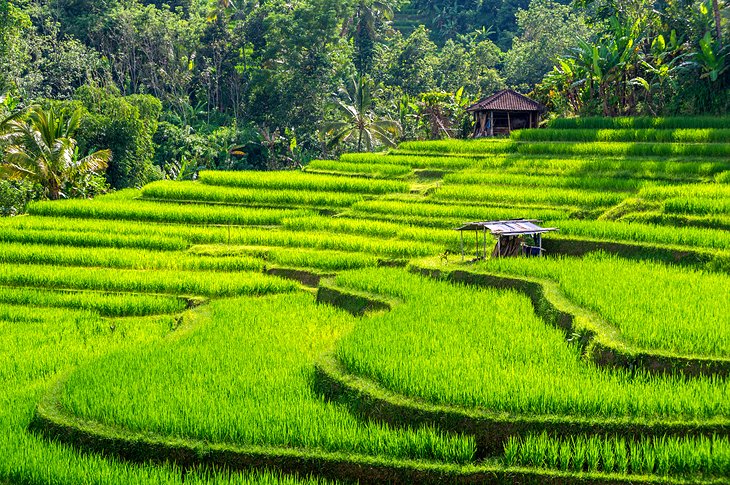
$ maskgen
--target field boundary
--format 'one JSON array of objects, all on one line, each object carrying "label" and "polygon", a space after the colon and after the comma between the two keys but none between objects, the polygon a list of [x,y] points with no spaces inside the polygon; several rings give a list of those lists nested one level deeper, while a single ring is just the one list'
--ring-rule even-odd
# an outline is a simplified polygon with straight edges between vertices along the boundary
[{"label": "field boundary", "polygon": [[725,421],[705,424],[701,422],[651,422],[645,419],[596,419],[562,416],[525,416],[462,408],[455,406],[437,405],[389,391],[372,380],[348,373],[344,366],[336,357],[331,355],[320,358],[315,367],[315,390],[331,401],[346,404],[356,416],[386,423],[393,426],[417,428],[423,426],[432,426],[445,432],[467,434],[474,436],[477,446],[477,459],[501,454],[508,439],[512,437],[523,437],[544,432],[552,436],[592,435],[625,437],[702,436],[710,437],[730,435],[730,421]]},{"label": "field boundary", "polygon": [[[458,465],[412,460],[390,460],[378,457],[315,450],[307,451],[286,447],[240,446],[207,443],[201,440],[168,437],[148,432],[134,432],[69,415],[60,406],[59,397],[66,380],[62,378],[56,382],[38,405],[30,425],[30,430],[46,438],[72,446],[82,451],[111,456],[133,463],[173,463],[184,469],[203,466],[232,471],[246,471],[260,469],[274,469],[286,474],[301,476],[316,476],[333,480],[349,480],[365,484],[434,484],[451,483],[504,485],[518,483],[522,484],[575,485],[587,484],[602,485],[619,485],[637,483],[667,483],[680,484],[701,483],[696,480],[650,476],[639,476],[593,473],[571,473],[549,470],[514,467],[506,468],[499,465]],[[708,484],[721,483],[717,478],[700,482]]]},{"label": "field boundary", "polygon": [[730,375],[730,359],[694,356],[686,356],[638,348],[623,340],[618,330],[598,314],[574,303],[562,292],[557,283],[549,280],[485,272],[473,272],[462,270],[448,270],[412,265],[411,271],[428,277],[477,286],[500,289],[511,289],[521,292],[529,297],[537,314],[547,323],[564,331],[566,337],[578,342],[583,352],[596,364],[602,367],[621,368],[632,371],[642,369],[653,374],[681,375],[686,377],[711,376],[726,378]]}]

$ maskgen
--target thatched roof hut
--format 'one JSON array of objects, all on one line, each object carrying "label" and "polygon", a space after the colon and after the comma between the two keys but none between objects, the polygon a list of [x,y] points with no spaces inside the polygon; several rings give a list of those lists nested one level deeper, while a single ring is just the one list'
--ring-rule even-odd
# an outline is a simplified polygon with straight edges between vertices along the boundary
[{"label": "thatched roof hut", "polygon": [[505,89],[483,99],[467,108],[467,112],[472,113],[475,119],[474,137],[479,137],[501,135],[508,135],[513,130],[524,128],[533,128],[539,125],[542,114],[546,108],[540,103],[512,90]]}]

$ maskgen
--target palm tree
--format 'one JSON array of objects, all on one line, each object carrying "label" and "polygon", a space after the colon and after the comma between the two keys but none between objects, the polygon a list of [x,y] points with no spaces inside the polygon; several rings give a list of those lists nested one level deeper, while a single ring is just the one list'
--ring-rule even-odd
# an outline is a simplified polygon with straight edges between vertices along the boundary
[{"label": "palm tree", "polygon": [[36,106],[30,109],[27,120],[13,119],[7,123],[6,132],[2,137],[8,144],[5,150],[5,159],[0,166],[0,175],[10,179],[25,179],[43,186],[49,198],[55,200],[61,198],[63,185],[80,174],[102,170],[106,168],[111,157],[111,150],[99,150],[78,160],[77,142],[73,137],[80,124],[82,112],[80,108],[74,111],[68,118],[52,109],[46,110]]},{"label": "palm tree", "polygon": [[325,123],[321,130],[321,134],[326,138],[330,138],[326,147],[330,148],[338,144],[357,137],[357,152],[362,151],[363,142],[367,149],[371,150],[376,140],[388,146],[396,146],[394,138],[398,136],[401,130],[401,126],[397,121],[389,120],[379,120],[371,109],[372,101],[369,84],[360,77],[351,79],[350,89],[341,88],[335,101],[335,106],[343,116],[341,121]]},{"label": "palm tree", "polygon": [[355,50],[353,60],[358,73],[362,75],[367,74],[371,67],[375,50],[375,43],[378,38],[380,26],[392,20],[394,16],[393,7],[384,1],[374,0],[360,0],[355,9],[352,16],[343,22],[341,34],[353,39]]}]

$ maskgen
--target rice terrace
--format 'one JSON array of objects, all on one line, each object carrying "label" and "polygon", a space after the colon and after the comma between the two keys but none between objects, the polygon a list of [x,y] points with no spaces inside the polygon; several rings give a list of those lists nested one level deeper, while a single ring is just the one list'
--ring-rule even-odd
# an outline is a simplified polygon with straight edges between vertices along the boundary
[{"label": "rice terrace", "polygon": [[[161,181],[91,199],[33,202],[25,216],[0,219],[0,325],[3,351],[0,358],[0,483],[251,483],[565,483],[588,484],[659,483],[729,483],[730,472],[730,120],[726,118],[558,118],[546,129],[520,130],[509,138],[405,142],[385,153],[348,153],[335,160],[315,160],[298,172],[202,171],[196,181]],[[544,257],[489,257],[497,240],[490,234],[465,231],[463,250],[457,227],[472,221],[503,221],[523,218],[560,230],[543,235]]]}]

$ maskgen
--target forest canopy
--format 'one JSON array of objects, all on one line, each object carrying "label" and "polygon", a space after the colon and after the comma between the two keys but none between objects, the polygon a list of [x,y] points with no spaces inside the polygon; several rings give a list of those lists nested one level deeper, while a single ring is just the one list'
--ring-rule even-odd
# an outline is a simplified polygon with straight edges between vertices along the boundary
[{"label": "forest canopy", "polygon": [[[267,169],[297,166],[314,157],[328,157],[348,149],[376,149],[401,140],[468,135],[471,121],[462,109],[469,103],[508,86],[546,103],[552,115],[694,115],[726,113],[730,104],[730,9],[725,1],[649,0],[507,0],[497,1],[469,0],[259,0],[1,0],[0,9],[0,119],[20,109],[40,105],[67,112],[78,106],[82,117],[76,137],[81,156],[103,148],[112,150],[105,182],[116,188],[140,185],[159,178],[182,178],[201,168]],[[356,127],[353,136],[344,136],[346,127]]]}]

